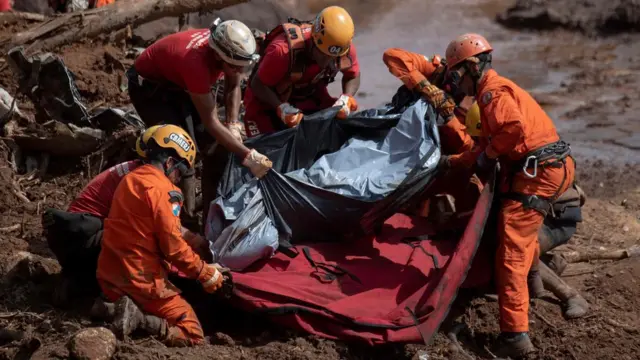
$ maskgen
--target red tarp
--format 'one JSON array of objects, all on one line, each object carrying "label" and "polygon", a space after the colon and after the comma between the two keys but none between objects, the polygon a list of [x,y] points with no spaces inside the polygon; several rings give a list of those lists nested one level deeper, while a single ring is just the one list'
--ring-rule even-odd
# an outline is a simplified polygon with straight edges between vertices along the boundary
[{"label": "red tarp", "polygon": [[[328,243],[301,245],[296,246],[300,254],[292,259],[278,252],[273,258],[255,265],[242,273],[234,273],[235,302],[248,311],[267,312],[277,323],[331,339],[359,340],[374,344],[390,342],[419,342],[423,338],[426,342],[433,336],[446,316],[458,290],[464,282],[479,244],[493,197],[492,186],[486,186],[461,238],[430,240],[423,235],[432,233],[426,218],[396,214],[387,221],[378,235],[348,243]],[[473,286],[488,282],[492,271],[474,271],[473,279],[468,279],[464,286]],[[486,262],[473,265],[481,268],[487,266]]]}]

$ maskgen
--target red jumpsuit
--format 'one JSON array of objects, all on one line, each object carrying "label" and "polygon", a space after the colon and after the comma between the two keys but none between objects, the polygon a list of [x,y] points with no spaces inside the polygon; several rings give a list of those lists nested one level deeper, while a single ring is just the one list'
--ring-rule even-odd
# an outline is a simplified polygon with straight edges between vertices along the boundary
[{"label": "red jumpsuit", "polygon": [[197,344],[203,342],[203,330],[192,308],[179,294],[179,290],[167,280],[167,269],[169,262],[189,278],[201,280],[206,274],[205,264],[184,240],[181,234],[181,225],[179,215],[182,204],[182,195],[161,170],[151,165],[143,165],[124,178],[116,190],[109,215],[105,220],[102,247],[98,260],[97,279],[104,293],[111,302],[125,295],[130,297],[147,313],[166,319],[170,326],[168,342]]},{"label": "red jumpsuit", "polygon": [[[509,80],[500,76],[493,70],[489,70],[478,85],[477,101],[480,107],[482,119],[482,138],[478,145],[470,151],[451,157],[451,166],[471,167],[483,150],[490,159],[499,159],[503,169],[500,180],[500,192],[505,193],[517,193],[550,198],[561,194],[574,182],[575,164],[571,157],[567,157],[561,167],[538,167],[536,178],[528,178],[518,164],[523,161],[528,153],[559,140],[556,129],[552,121],[536,101],[525,91]],[[496,267],[501,319],[501,331],[506,332],[528,332],[528,316],[529,296],[527,284],[527,275],[531,266],[539,253],[538,232],[543,224],[544,215],[533,209],[525,209],[522,203],[511,199],[503,199],[498,222],[499,246],[496,261]]]},{"label": "red jumpsuit", "polygon": [[[319,80],[331,71],[330,69],[322,69],[309,58],[306,63],[301,78],[293,83],[294,91],[290,94],[278,94],[281,101],[289,103],[307,114],[331,107],[338,100],[329,94],[326,81]],[[269,42],[262,56],[255,74],[265,86],[272,88],[278,93],[278,89],[282,84],[291,80],[292,74],[290,69],[292,58],[286,30]],[[281,122],[277,117],[276,110],[257,98],[253,89],[249,86],[246,90],[244,96],[245,113],[244,120],[246,132],[249,137],[253,137],[262,134],[272,133],[278,130],[272,121]],[[340,69],[344,78],[348,79],[356,77],[360,72],[355,45],[352,43],[347,57],[351,66]],[[311,48],[312,44],[310,27],[303,27],[301,33],[304,39],[304,45],[307,51]]]}]

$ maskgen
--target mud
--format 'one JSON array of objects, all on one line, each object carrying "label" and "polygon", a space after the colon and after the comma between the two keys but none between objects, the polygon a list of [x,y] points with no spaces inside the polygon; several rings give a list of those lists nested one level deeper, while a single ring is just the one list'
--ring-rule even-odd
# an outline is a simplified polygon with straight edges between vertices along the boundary
[{"label": "mud", "polygon": [[[542,33],[523,33],[497,25],[492,19],[513,4],[505,0],[475,2],[456,0],[439,4],[436,16],[432,4],[421,0],[361,2],[347,0],[342,2],[356,17],[356,40],[363,74],[362,91],[357,97],[362,108],[376,106],[387,100],[399,84],[388,72],[381,61],[381,53],[387,47],[398,46],[426,54],[443,53],[449,38],[461,32],[474,31],[485,33],[495,47],[496,68],[534,94],[553,117],[562,134],[572,145],[578,165],[578,181],[590,197],[583,211],[584,219],[573,239],[557,252],[624,248],[640,242],[640,164],[637,115],[640,106],[638,44],[636,34],[597,39],[559,30]],[[116,359],[419,359],[419,351],[426,351],[431,359],[466,359],[453,349],[443,333],[438,334],[429,346],[419,344],[397,345],[372,348],[358,344],[331,341],[293,332],[274,325],[254,314],[243,314],[212,298],[204,297],[196,284],[186,284],[185,294],[191,297],[204,324],[209,343],[201,347],[185,349],[169,349],[154,339],[136,336],[132,340],[117,343]],[[640,259],[627,259],[622,261],[570,264],[563,278],[582,292],[594,310],[583,319],[568,321],[562,318],[561,309],[552,297],[535,301],[530,334],[539,350],[531,359],[636,359],[640,349],[640,283]],[[8,147],[0,141],[0,274],[5,275],[18,251],[27,251],[48,258],[53,258],[41,233],[40,215],[45,207],[65,208],[95,172],[79,159],[53,159],[44,178],[33,177],[20,168],[17,173],[12,169]],[[55,268],[36,277],[0,284],[0,329],[24,330],[28,337],[41,339],[41,344],[33,359],[67,358],[70,354],[66,346],[70,336],[82,328],[105,325],[92,322],[87,315],[92,299],[75,299],[64,309],[53,307],[51,297],[56,280]],[[125,57],[124,48],[96,41],[64,47],[58,52],[74,74],[81,93],[89,107],[128,105],[127,95],[120,88],[123,70],[132,62]],[[464,293],[441,330],[448,331],[454,323],[461,322],[464,326],[458,337],[466,351],[481,359],[493,358],[487,350],[498,333],[498,305],[485,297]],[[10,70],[0,62],[0,85],[14,94],[15,87]],[[0,359],[11,359],[20,349],[20,341],[0,345]],[[23,110],[28,114],[34,109],[28,101],[19,98]],[[324,2],[317,0],[308,5],[311,10],[321,7]],[[14,24],[11,29],[25,29],[26,24]],[[466,17],[459,23],[461,12]]]},{"label": "mud", "polygon": [[514,6],[498,16],[497,20],[503,25],[519,29],[528,29],[547,30],[561,28],[576,30],[591,35],[606,35],[640,31],[640,4],[634,0],[611,0],[607,1],[595,0],[578,1],[566,0],[517,0]]}]

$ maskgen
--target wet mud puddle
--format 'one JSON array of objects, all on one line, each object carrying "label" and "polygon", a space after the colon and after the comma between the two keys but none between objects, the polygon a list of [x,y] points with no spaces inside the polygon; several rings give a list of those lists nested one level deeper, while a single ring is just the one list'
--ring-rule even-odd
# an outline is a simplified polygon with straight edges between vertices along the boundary
[{"label": "wet mud puddle", "polygon": [[[412,0],[392,2],[376,2],[375,6],[365,1],[360,4],[346,0],[341,3],[353,14],[356,21],[356,42],[362,75],[361,90],[357,97],[360,107],[367,108],[378,106],[388,101],[401,83],[388,72],[382,61],[383,51],[391,47],[398,47],[427,55],[443,54],[448,42],[459,33],[476,32],[486,36],[494,48],[494,68],[501,74],[511,79],[528,91],[541,103],[554,120],[563,138],[570,142],[576,157],[596,158],[624,163],[640,163],[640,122],[635,121],[633,114],[640,110],[639,82],[640,78],[640,61],[634,59],[640,51],[639,41],[627,41],[619,38],[591,39],[577,33],[559,32],[523,32],[507,29],[495,22],[495,16],[513,3],[507,0],[488,0],[484,1],[454,0],[443,2]],[[331,85],[332,94],[340,94],[339,81]]]}]

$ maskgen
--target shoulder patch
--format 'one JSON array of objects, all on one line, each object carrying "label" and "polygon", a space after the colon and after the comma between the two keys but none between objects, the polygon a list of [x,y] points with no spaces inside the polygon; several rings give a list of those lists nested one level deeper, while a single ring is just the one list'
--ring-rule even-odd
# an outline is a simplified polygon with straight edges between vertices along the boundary
[{"label": "shoulder patch", "polygon": [[173,190],[168,192],[169,196],[169,202],[172,203],[179,203],[184,201],[183,195],[178,191]]},{"label": "shoulder patch", "polygon": [[483,105],[486,105],[490,103],[492,99],[492,93],[489,91],[482,95],[481,100]]}]

